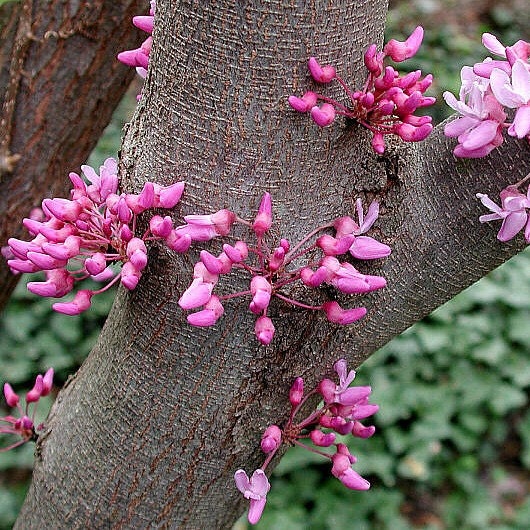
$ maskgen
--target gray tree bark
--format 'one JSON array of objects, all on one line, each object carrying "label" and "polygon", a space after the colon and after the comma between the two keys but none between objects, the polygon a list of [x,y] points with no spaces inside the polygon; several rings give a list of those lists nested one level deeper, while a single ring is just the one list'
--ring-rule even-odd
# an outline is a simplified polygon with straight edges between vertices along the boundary
[{"label": "gray tree bark", "polygon": [[[162,247],[151,247],[149,268],[135,292],[120,292],[100,338],[84,365],[59,395],[38,448],[33,483],[15,528],[229,528],[245,506],[233,482],[233,472],[241,467],[251,472],[262,463],[258,440],[268,423],[282,423],[288,415],[288,391],[294,376],[303,376],[309,387],[329,372],[334,361],[344,356],[355,367],[386,342],[516,252],[517,246],[497,244],[494,227],[479,225],[477,217],[483,209],[473,195],[478,191],[493,192],[527,174],[528,146],[510,140],[485,160],[456,161],[451,154],[452,142],[444,138],[440,127],[421,145],[393,144],[383,158],[372,153],[368,134],[356,126],[338,123],[322,131],[288,108],[285,98],[310,86],[305,60],[312,54],[337,66],[340,73],[361,86],[365,78],[362,53],[371,42],[382,43],[386,6],[384,2],[362,1],[263,2],[159,1],[150,71],[141,104],[128,130],[121,156],[126,189],[139,190],[147,178],[165,184],[184,177],[188,184],[176,215],[213,212],[225,206],[251,219],[264,191],[272,192],[277,235],[295,241],[312,228],[341,215],[352,214],[355,198],[378,199],[383,210],[377,224],[380,239],[392,246],[393,254],[369,270],[387,277],[388,287],[367,297],[368,316],[348,328],[331,325],[324,317],[274,302],[271,315],[278,331],[270,347],[259,346],[253,336],[253,319],[245,301],[233,300],[215,328],[190,328],[176,302],[189,283],[197,249],[185,256],[175,256]],[[241,278],[231,277],[230,290],[239,290],[244,284]],[[303,293],[322,301],[326,293]],[[346,296],[349,307],[356,301]]]},{"label": "gray tree bark", "polygon": [[[85,162],[111,117],[134,75],[133,71],[115,60],[118,51],[139,46],[141,35],[131,24],[132,15],[148,11],[145,0],[92,0],[83,2],[58,0],[19,0],[0,5],[0,88],[0,246],[6,245],[9,237],[25,238],[27,234],[20,221],[47,196],[66,197],[71,185],[67,173],[77,170]],[[5,260],[0,259],[0,311],[6,305],[19,277],[10,272]]]}]

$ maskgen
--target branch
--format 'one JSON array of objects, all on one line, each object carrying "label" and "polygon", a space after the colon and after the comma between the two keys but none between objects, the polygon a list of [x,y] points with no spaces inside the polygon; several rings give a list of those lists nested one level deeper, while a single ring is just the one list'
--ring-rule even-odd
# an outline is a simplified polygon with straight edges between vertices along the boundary
[{"label": "branch", "polygon": [[[116,51],[137,45],[141,36],[131,29],[130,17],[146,9],[145,1],[133,0],[118,2],[107,0],[93,0],[89,2],[39,1],[11,2],[0,7],[0,30],[2,38],[2,53],[0,57],[0,85],[7,88],[1,102],[0,181],[0,246],[5,245],[9,237],[25,237],[21,222],[34,206],[39,206],[44,193],[50,196],[65,196],[69,188],[68,173],[86,161],[132,78],[132,72],[115,60]],[[0,311],[8,300],[18,278],[10,273],[4,259],[0,263]]]}]

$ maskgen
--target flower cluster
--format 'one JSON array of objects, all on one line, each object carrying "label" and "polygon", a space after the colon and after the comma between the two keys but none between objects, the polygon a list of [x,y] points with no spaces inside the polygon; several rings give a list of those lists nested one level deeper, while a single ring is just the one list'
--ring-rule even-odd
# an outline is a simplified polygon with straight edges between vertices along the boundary
[{"label": "flower cluster", "polygon": [[385,147],[384,135],[395,134],[405,141],[420,141],[426,138],[433,129],[431,117],[414,115],[417,109],[434,104],[436,98],[424,96],[424,92],[430,87],[434,78],[429,74],[422,78],[421,69],[402,76],[394,67],[383,65],[387,56],[395,62],[400,62],[410,58],[416,54],[423,39],[423,28],[419,25],[408,38],[402,42],[392,39],[384,46],[383,51],[378,51],[374,43],[364,53],[364,63],[369,72],[363,90],[355,90],[349,87],[343,79],[336,75],[336,70],[332,65],[321,66],[314,57],[310,58],[308,64],[311,75],[316,82],[324,84],[336,80],[344,90],[349,100],[345,105],[326,96],[310,91],[306,92],[302,97],[289,96],[289,105],[299,112],[309,112],[313,120],[318,126],[323,127],[331,124],[338,114],[358,122],[373,133],[372,145],[375,152],[379,154],[384,153]]},{"label": "flower cluster", "polygon": [[[13,390],[10,384],[6,382],[3,389],[6,402],[9,407],[17,409],[19,418],[11,415],[0,417],[0,422],[6,423],[7,426],[0,425],[0,433],[20,436],[20,440],[5,448],[0,449],[0,451],[6,451],[30,441],[35,441],[37,438],[37,431],[42,430],[43,426],[39,425],[35,427],[34,423],[37,408],[40,398],[48,395],[52,389],[53,383],[54,370],[51,368],[43,375],[37,375],[33,388],[25,395],[25,407],[20,406],[20,397]],[[28,411],[31,403],[35,404],[31,413]]]},{"label": "flower cluster", "polygon": [[[462,84],[458,99],[450,92],[444,92],[444,98],[447,104],[462,116],[447,124],[444,131],[448,137],[457,137],[458,143],[454,150],[454,155],[458,157],[475,158],[485,156],[503,142],[503,131],[506,127],[508,134],[519,139],[526,138],[530,140],[530,66],[529,62],[530,50],[530,43],[520,40],[512,46],[505,47],[494,35],[484,33],[481,41],[488,50],[502,59],[488,58],[472,67],[464,66],[461,71]],[[506,108],[516,109],[513,122],[506,121]]]},{"label": "flower cluster", "polygon": [[[366,490],[370,488],[370,483],[356,472],[351,466],[357,461],[344,443],[336,443],[336,435],[351,435],[362,438],[369,438],[375,433],[375,426],[366,426],[360,421],[376,413],[379,407],[368,402],[372,387],[366,386],[349,387],[355,376],[355,370],[348,371],[346,361],[342,358],[333,365],[339,379],[338,384],[330,379],[323,379],[316,388],[304,395],[304,382],[302,378],[296,378],[290,390],[289,397],[291,409],[288,421],[283,428],[273,424],[266,428],[261,438],[261,449],[267,456],[262,466],[253,473],[250,479],[243,469],[237,470],[234,477],[237,487],[250,502],[248,519],[251,524],[257,523],[262,515],[270,485],[265,474],[265,469],[282,444],[296,445],[323,456],[332,462],[331,473],[347,487],[354,490]],[[323,399],[323,404],[299,422],[294,421],[296,416],[308,398],[319,394]],[[328,453],[314,447],[334,447],[334,453]],[[300,440],[312,441],[313,446],[307,445]]]},{"label": "flower cluster", "polygon": [[[142,44],[139,48],[132,50],[127,50],[122,52],[117,55],[119,61],[131,67],[135,67],[137,72],[142,78],[146,77],[152,43],[152,36],[149,36]],[[156,5],[156,0],[151,0],[150,5],[150,12],[148,16],[135,16],[132,20],[134,25],[140,29],[151,35],[153,30]]]},{"label": "flower cluster", "polygon": [[146,232],[139,236],[136,233],[137,215],[151,208],[171,209],[177,204],[183,192],[184,181],[165,187],[147,181],[140,194],[118,194],[117,163],[110,157],[100,169],[99,176],[91,166],[81,166],[89,185],[79,175],[72,172],[69,176],[74,186],[69,199],[59,198],[42,200],[42,219],[26,218],[22,223],[35,238],[28,242],[13,238],[8,239],[7,255],[9,268],[15,273],[46,272],[46,282],[28,282],[27,289],[40,296],[60,298],[72,291],[76,282],[89,277],[99,282],[108,282],[100,290],[92,291],[87,289],[79,290],[72,301],[55,303],[52,308],[59,312],[72,315],[81,313],[90,307],[92,296],[106,290],[119,280],[130,291],[136,287],[148,260],[145,242],[149,240],[164,240],[169,248],[179,252],[187,251],[192,239],[176,232],[171,217],[152,216]]},{"label": "flower cluster", "polygon": [[[199,260],[194,267],[193,281],[177,302],[185,310],[202,309],[187,316],[188,322],[195,326],[209,326],[215,324],[224,312],[223,302],[234,297],[247,296],[251,298],[249,310],[257,316],[255,327],[255,335],[262,344],[270,344],[276,329],[266,313],[272,298],[276,297],[294,306],[312,310],[323,310],[330,322],[347,325],[361,318],[366,314],[366,308],[343,309],[336,301],[328,301],[316,306],[306,304],[282,294],[282,290],[300,280],[305,286],[313,288],[328,284],[347,294],[361,294],[385,287],[386,281],[383,277],[362,274],[351,263],[339,261],[336,256],[349,253],[358,260],[369,260],[389,256],[391,249],[373,238],[361,235],[368,231],[378,217],[379,207],[377,202],[372,202],[365,217],[360,199],[356,202],[357,212],[357,221],[349,217],[342,217],[315,229],[305,236],[293,248],[287,239],[282,238],[274,248],[267,245],[264,236],[272,226],[272,203],[270,194],[265,193],[253,222],[245,221],[229,210],[222,210],[212,215],[191,215],[184,218],[187,224],[176,229],[177,234],[190,237],[195,241],[205,241],[215,237],[228,235],[234,223],[240,223],[252,229],[257,242],[253,247],[242,240],[236,241],[234,245],[224,244],[222,252],[216,257],[206,250],[201,251]],[[251,277],[248,290],[224,295],[217,295],[213,293],[221,275],[230,273],[234,268],[246,271]],[[325,229],[335,229],[335,236],[325,234],[315,237]],[[256,258],[249,264],[249,257]]]}]

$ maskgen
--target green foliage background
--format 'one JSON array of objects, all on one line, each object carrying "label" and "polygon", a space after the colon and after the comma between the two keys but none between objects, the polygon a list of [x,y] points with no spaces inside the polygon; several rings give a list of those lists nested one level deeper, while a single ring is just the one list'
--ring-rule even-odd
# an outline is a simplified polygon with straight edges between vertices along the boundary
[{"label": "green foliage background", "polygon": [[[371,440],[347,440],[358,461],[354,468],[373,482],[370,492],[350,492],[329,474],[329,463],[306,451],[290,449],[273,475],[271,492],[258,530],[405,529],[529,529],[530,515],[530,417],[529,402],[530,372],[528,353],[530,346],[530,251],[525,251],[442,307],[372,356],[358,372],[357,383],[373,385],[373,401],[382,407],[374,419],[378,430]],[[9,306],[0,318],[0,382],[10,381],[16,389],[29,389],[36,374],[55,366],[58,389],[86,357],[112,304],[113,292],[93,298],[92,310],[73,318],[51,312],[51,300],[35,297],[25,290],[26,277],[19,285]],[[434,91],[439,98],[444,88],[458,93],[460,66],[481,60],[486,54],[479,41],[482,31],[493,31],[508,45],[524,35],[529,20],[513,9],[518,0],[499,2],[478,12],[462,12],[460,17],[444,19],[455,2],[418,1],[393,3],[389,16],[388,37],[406,36],[419,22],[427,28],[423,48],[407,68],[435,73]],[[33,460],[33,444],[0,455],[0,529],[11,527],[27,489]],[[122,104],[89,163],[98,167],[107,156],[115,156],[119,147],[121,127],[134,108],[137,86]],[[438,121],[449,115],[451,111],[440,102],[433,114]],[[234,527],[242,530],[247,527],[244,517]],[[498,245],[492,225],[490,245]],[[48,407],[40,406],[42,415]]]}]

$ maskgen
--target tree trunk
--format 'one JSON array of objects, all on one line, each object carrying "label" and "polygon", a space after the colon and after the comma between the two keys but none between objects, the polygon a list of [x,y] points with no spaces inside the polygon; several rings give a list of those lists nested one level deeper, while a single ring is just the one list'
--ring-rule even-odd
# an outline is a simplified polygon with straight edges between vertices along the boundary
[{"label": "tree trunk", "polygon": [[[378,198],[383,210],[376,226],[383,241],[392,245],[393,254],[370,269],[387,277],[388,287],[367,297],[369,313],[362,321],[347,327],[332,326],[324,317],[275,302],[270,310],[278,332],[269,347],[259,346],[253,335],[253,319],[245,300],[234,299],[215,328],[190,328],[176,302],[189,283],[198,249],[181,258],[160,247],[151,247],[149,268],[135,292],[120,292],[100,339],[84,365],[60,394],[39,446],[33,482],[16,528],[229,528],[245,505],[233,482],[233,471],[241,467],[251,472],[262,463],[259,439],[267,424],[284,422],[288,414],[288,391],[294,376],[304,376],[308,388],[330,371],[332,363],[342,356],[356,366],[387,341],[516,252],[516,247],[497,244],[493,227],[479,225],[477,218],[482,208],[474,197],[475,191],[493,191],[527,173],[521,162],[530,150],[522,143],[508,142],[485,161],[455,161],[440,128],[422,145],[393,144],[383,158],[373,154],[368,133],[356,126],[338,123],[322,131],[288,108],[285,98],[310,86],[305,61],[312,54],[361,86],[365,78],[362,53],[371,42],[381,44],[386,10],[384,3],[368,1],[258,2],[233,3],[226,1],[159,2],[150,71],[141,104],[127,134],[121,157],[128,190],[139,190],[147,179],[167,184],[182,176],[188,183],[178,215],[213,212],[226,206],[251,220],[264,190],[272,193],[276,234],[294,242],[311,229],[338,216],[351,214],[356,197]],[[241,278],[231,277],[230,291],[244,287]],[[315,300],[324,301],[326,293],[314,293]],[[356,305],[352,297],[344,297],[348,306]]]},{"label": "tree trunk", "polygon": [[[0,102],[0,213],[0,246],[6,245],[9,237],[26,237],[20,221],[46,196],[66,196],[71,186],[68,176],[69,171],[78,171],[79,165],[85,162],[110,119],[113,111],[125,92],[133,76],[133,71],[115,60],[117,51],[138,46],[142,35],[131,24],[131,16],[148,10],[145,0],[92,0],[83,2],[58,0],[21,0],[1,5],[0,10],[0,32],[2,43],[0,58],[0,86],[5,87]],[[9,270],[3,258],[0,262],[0,310],[5,306],[18,279]]]}]

